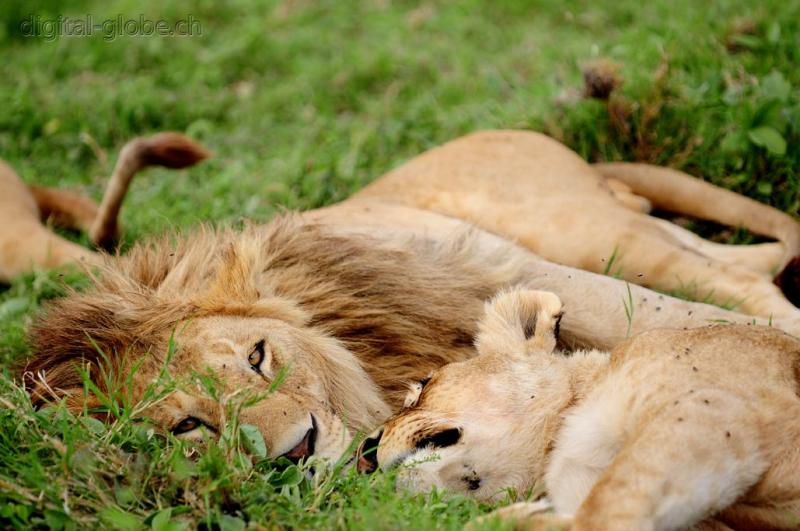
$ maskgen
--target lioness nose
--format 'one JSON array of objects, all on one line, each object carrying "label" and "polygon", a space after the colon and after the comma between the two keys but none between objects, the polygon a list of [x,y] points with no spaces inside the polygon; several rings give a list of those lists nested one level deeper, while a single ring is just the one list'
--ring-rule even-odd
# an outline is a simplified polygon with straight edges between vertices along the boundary
[{"label": "lioness nose", "polygon": [[380,428],[363,441],[359,447],[357,453],[357,463],[356,467],[359,472],[364,473],[371,473],[377,470],[378,466],[377,451],[383,432],[383,428]]}]

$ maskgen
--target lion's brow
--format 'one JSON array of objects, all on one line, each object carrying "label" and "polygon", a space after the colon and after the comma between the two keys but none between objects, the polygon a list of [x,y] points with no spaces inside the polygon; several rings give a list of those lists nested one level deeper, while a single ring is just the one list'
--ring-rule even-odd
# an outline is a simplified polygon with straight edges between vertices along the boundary
[{"label": "lion's brow", "polygon": [[238,351],[236,343],[232,340],[227,338],[219,338],[210,343],[210,345],[212,348],[220,345],[228,347],[232,353],[236,354]]}]

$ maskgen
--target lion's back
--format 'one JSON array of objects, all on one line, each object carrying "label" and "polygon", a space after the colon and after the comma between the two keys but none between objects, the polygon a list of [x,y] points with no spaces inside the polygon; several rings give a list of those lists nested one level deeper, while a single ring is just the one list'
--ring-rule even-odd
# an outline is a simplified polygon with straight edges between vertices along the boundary
[{"label": "lion's back", "polygon": [[752,390],[754,386],[789,386],[800,395],[800,340],[774,328],[750,325],[715,324],[693,329],[661,329],[645,332],[627,340],[614,349],[611,356],[612,370],[622,370],[626,367],[636,366],[640,372],[645,367],[652,366],[658,381],[675,379],[689,382],[696,380],[734,389]]}]

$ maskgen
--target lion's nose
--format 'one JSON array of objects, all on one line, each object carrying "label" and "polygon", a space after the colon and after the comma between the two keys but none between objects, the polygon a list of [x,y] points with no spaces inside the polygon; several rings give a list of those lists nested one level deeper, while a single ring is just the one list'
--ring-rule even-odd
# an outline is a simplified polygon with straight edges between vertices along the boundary
[{"label": "lion's nose", "polygon": [[377,450],[383,433],[383,428],[380,428],[363,441],[359,447],[357,453],[357,463],[356,467],[359,472],[364,473],[371,473],[377,470],[378,466]]}]

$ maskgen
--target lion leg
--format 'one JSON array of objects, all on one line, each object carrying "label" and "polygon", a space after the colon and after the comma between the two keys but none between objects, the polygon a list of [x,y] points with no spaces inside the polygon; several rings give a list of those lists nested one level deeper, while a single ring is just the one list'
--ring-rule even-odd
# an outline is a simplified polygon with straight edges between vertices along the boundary
[{"label": "lion leg", "polygon": [[[655,219],[602,201],[575,200],[502,206],[503,213],[492,218],[487,215],[483,219],[497,233],[511,236],[523,246],[540,254],[548,260],[590,271],[618,276],[630,282],[703,300],[707,299],[720,305],[735,306],[738,311],[755,316],[800,318],[800,312],[767,276],[704,255],[694,250],[661,226]],[[534,220],[548,219],[548,230],[539,230]],[[564,212],[576,212],[570,216],[564,216]]]},{"label": "lion leg", "polygon": [[649,214],[652,210],[652,205],[650,201],[644,197],[635,194],[629,186],[621,181],[612,178],[608,178],[606,183],[614,196],[620,203],[634,211],[646,214]]},{"label": "lion leg", "polygon": [[775,403],[774,407],[780,411],[779,420],[772,422],[774,432],[766,437],[777,451],[772,457],[770,466],[756,486],[748,491],[747,495],[737,503],[721,512],[717,518],[735,529],[800,529],[800,401],[791,390],[789,396],[784,395],[785,400]]},{"label": "lion leg", "polygon": [[[732,504],[758,482],[768,466],[759,432],[762,424],[758,416],[745,402],[733,395],[716,393],[710,394],[698,390],[691,399],[669,408],[656,418],[649,419],[639,433],[632,436],[594,485],[575,513],[573,530],[683,529],[699,523],[709,515],[718,513]],[[568,512],[570,501],[554,499],[557,510]]]},{"label": "lion leg", "polygon": [[0,230],[0,282],[8,282],[17,275],[34,270],[49,269],[72,263],[81,263],[93,264],[99,262],[99,255],[79,245],[69,241],[52,232],[37,221],[24,221],[6,230]]},{"label": "lion leg", "polygon": [[[554,292],[564,303],[565,315],[561,322],[561,339],[567,346],[610,349],[628,337],[642,332],[659,328],[690,328],[724,322],[773,326],[800,337],[800,312],[791,307],[795,314],[788,317],[768,318],[753,317],[707,304],[683,300],[658,293],[630,282],[587,271],[588,267],[577,269],[546,260],[520,247],[514,247],[515,253],[508,256],[509,243],[504,239],[488,233],[481,233],[477,253],[487,259],[503,254],[519,264],[517,273],[499,284],[510,283],[521,284],[530,289]],[[609,241],[613,250],[613,237],[590,248],[578,249],[571,240],[578,237],[578,233],[570,233],[560,238],[568,254],[582,252],[584,258],[598,255],[598,245],[607,246]],[[675,249],[656,239],[654,254],[663,258],[662,262],[668,266],[681,257],[668,254]],[[510,216],[516,225],[507,228],[520,235],[526,220]],[[596,227],[588,240],[596,242],[602,238],[608,227]],[[789,304],[779,293],[775,295],[776,288],[759,278],[760,285],[767,284],[774,297],[785,304]],[[683,251],[692,262],[697,265],[698,256]],[[634,278],[640,282],[644,280],[633,273]],[[524,238],[519,236],[520,243],[525,246]],[[651,252],[645,247],[640,254]],[[731,289],[736,287],[735,282],[730,282]],[[713,270],[714,275],[723,274]],[[527,234],[533,232],[527,227]]]},{"label": "lion leg", "polygon": [[97,255],[88,250],[61,237],[52,232],[40,222],[40,211],[35,196],[9,165],[0,160],[0,185],[3,189],[3,194],[0,198],[0,282],[6,283],[19,274],[35,269],[43,269],[57,266],[77,260],[96,261]]},{"label": "lion leg", "polygon": [[687,288],[691,290],[687,295],[697,298],[711,297],[717,304],[732,305],[744,313],[766,317],[800,317],[800,312],[767,276],[702,255],[675,243],[667,237],[654,231],[627,232],[620,238],[618,266],[624,277],[671,291],[686,293]]},{"label": "lion leg", "polygon": [[567,531],[571,528],[572,518],[555,514],[551,510],[551,505],[545,501],[537,501],[535,502],[519,502],[496,510],[484,516],[480,517],[466,526],[467,530],[471,531],[477,527],[494,521],[498,521],[515,530],[523,530],[530,531],[539,530],[544,531],[553,530],[560,530]]},{"label": "lion leg", "polygon": [[685,246],[696,251],[701,254],[718,261],[738,266],[771,279],[778,271],[781,265],[785,250],[783,244],[777,242],[746,245],[733,245],[716,243],[706,240],[679,226],[666,220],[655,218],[651,218],[654,222]]},{"label": "lion leg", "polygon": [[800,318],[776,319],[772,320],[749,316],[707,304],[687,301],[661,294],[640,286],[610,277],[548,262],[524,252],[528,259],[516,281],[532,289],[550,291],[557,294],[564,304],[565,313],[561,323],[560,339],[569,346],[610,349],[628,337],[650,330],[661,328],[692,328],[720,322],[771,325],[800,337]]},{"label": "lion leg", "polygon": [[[521,279],[530,289],[548,290],[557,294],[564,303],[566,313],[562,323],[563,339],[576,345],[598,348],[611,348],[625,337],[656,328],[695,327],[722,321],[776,326],[795,335],[800,334],[800,313],[766,277],[695,254],[674,244],[657,229],[611,233],[612,227],[599,226],[591,233],[591,246],[571,250],[582,253],[584,260],[600,255],[600,248],[614,249],[619,241],[615,266],[629,283],[604,275],[592,274],[539,260],[530,270],[531,280]],[[707,305],[683,301],[636,286],[634,282],[657,286],[661,289],[684,289],[692,283],[712,294],[718,303],[739,303],[736,313]],[[565,247],[580,234],[567,232],[563,237]],[[745,313],[763,318],[746,317]]]},{"label": "lion leg", "polygon": [[765,317],[783,317],[800,318],[800,312],[768,277],[737,266],[711,258],[689,248],[664,229],[652,218],[624,210],[607,211],[597,204],[597,218],[591,224],[580,218],[573,218],[573,223],[562,223],[557,219],[559,235],[537,232],[527,225],[523,212],[509,211],[506,217],[506,227],[515,234],[523,245],[532,249],[538,242],[547,258],[595,272],[604,272],[621,277],[628,281],[654,287],[660,290],[676,292],[701,300],[708,298],[717,304],[732,306],[743,313]]}]

